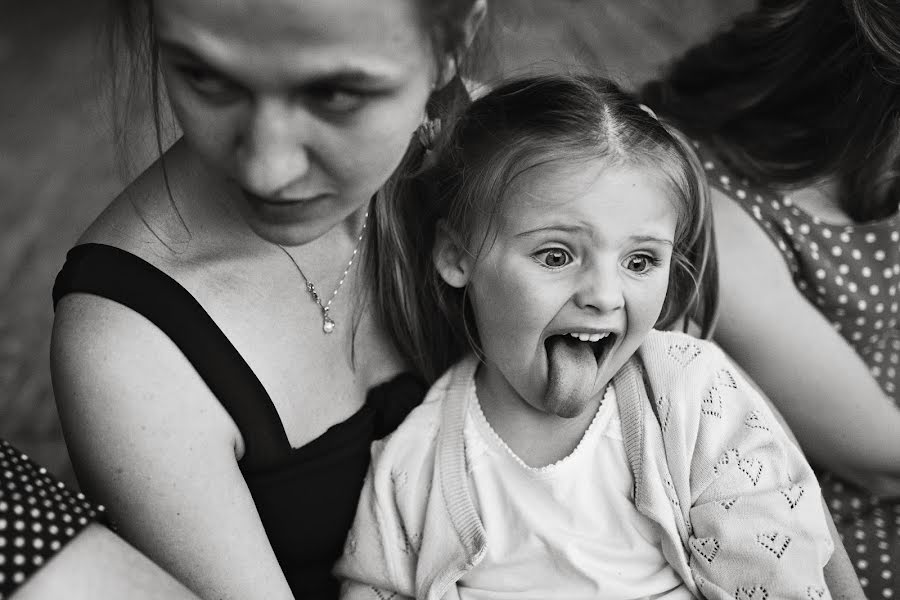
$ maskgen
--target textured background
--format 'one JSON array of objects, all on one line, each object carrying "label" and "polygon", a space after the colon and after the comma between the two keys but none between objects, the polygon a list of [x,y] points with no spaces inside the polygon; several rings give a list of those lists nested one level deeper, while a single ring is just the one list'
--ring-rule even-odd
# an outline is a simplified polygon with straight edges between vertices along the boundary
[{"label": "textured background", "polygon": [[[124,184],[134,169],[144,168],[151,154],[149,145],[137,148],[130,172],[116,155],[110,133],[102,27],[104,17],[101,0],[56,0],[52,2],[4,2],[0,30],[0,434],[71,483],[73,478],[60,431],[50,383],[47,357],[52,316],[50,289],[67,251],[82,231]],[[487,76],[538,69],[595,68],[631,88],[653,76],[667,61],[752,6],[753,0],[488,0],[495,15],[493,49],[486,59]],[[137,106],[136,119],[147,118],[147,109]]]}]

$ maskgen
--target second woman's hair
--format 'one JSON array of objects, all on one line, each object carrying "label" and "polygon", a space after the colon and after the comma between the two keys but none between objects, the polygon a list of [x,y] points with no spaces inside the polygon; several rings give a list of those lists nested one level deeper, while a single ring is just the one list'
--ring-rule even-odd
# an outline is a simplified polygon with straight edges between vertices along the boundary
[{"label": "second woman's hair", "polygon": [[[478,337],[465,291],[448,286],[438,275],[431,256],[439,221],[477,254],[491,244],[491,224],[507,200],[507,190],[514,179],[525,170],[553,161],[603,160],[608,166],[647,169],[659,173],[679,213],[667,296],[657,326],[666,329],[682,319],[693,318],[707,334],[711,327],[718,293],[709,202],[702,166],[687,142],[614,84],[600,77],[549,75],[512,81],[470,104],[443,133],[418,173],[394,184],[381,208],[395,224],[400,250],[394,258],[394,269],[376,282],[382,321],[390,330],[399,349],[430,382],[468,351],[478,351]],[[475,231],[488,232],[480,239],[472,239]]]},{"label": "second woman's hair", "polygon": [[732,27],[695,48],[675,63],[665,79],[646,85],[642,93],[646,102],[689,132],[708,141],[725,160],[748,178],[767,184],[803,186],[831,176],[839,183],[841,208],[853,221],[862,222],[886,217],[895,212],[900,201],[900,3],[896,0],[762,0],[756,10],[737,20]]}]

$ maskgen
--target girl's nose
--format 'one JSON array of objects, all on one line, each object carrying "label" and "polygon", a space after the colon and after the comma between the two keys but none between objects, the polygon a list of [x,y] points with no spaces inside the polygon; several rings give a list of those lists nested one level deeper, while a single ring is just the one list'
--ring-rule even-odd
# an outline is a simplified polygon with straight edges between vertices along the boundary
[{"label": "girl's nose", "polygon": [[303,122],[304,117],[277,100],[264,99],[256,102],[243,133],[238,140],[237,159],[240,183],[252,193],[265,197],[277,196],[280,192],[305,176],[309,169],[309,159],[306,147],[309,135],[308,128]]},{"label": "girl's nose", "polygon": [[624,307],[624,298],[622,282],[618,270],[615,266],[597,266],[585,272],[574,297],[575,305],[583,309],[592,309],[604,313],[613,311]]}]

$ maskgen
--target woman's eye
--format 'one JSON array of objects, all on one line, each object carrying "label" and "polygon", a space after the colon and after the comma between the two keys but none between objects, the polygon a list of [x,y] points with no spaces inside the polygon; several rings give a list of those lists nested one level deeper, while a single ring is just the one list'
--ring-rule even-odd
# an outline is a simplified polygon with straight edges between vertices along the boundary
[{"label": "woman's eye", "polygon": [[226,80],[207,70],[189,67],[183,67],[179,69],[183,77],[193,89],[201,95],[213,98],[219,98],[236,94],[239,90],[236,86]]},{"label": "woman's eye", "polygon": [[326,111],[333,113],[349,113],[353,112],[361,107],[365,101],[366,95],[359,92],[329,88],[323,89],[315,89],[309,92],[310,98],[321,108]]},{"label": "woman's eye", "polygon": [[645,273],[658,264],[658,261],[654,258],[648,255],[632,255],[627,258],[625,266],[630,271],[640,274]]},{"label": "woman's eye", "polygon": [[565,250],[557,248],[553,248],[538,252],[535,256],[543,266],[551,268],[559,268],[567,265],[572,259],[571,255]]}]

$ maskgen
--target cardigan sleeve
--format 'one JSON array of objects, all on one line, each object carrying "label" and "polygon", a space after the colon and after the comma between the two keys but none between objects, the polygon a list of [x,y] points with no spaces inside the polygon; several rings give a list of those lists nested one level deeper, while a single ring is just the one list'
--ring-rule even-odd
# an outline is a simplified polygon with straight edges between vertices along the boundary
[{"label": "cardigan sleeve", "polygon": [[760,394],[739,374],[716,346],[701,341],[681,342],[675,353],[667,352],[668,356],[684,359],[684,344],[695,345],[697,353],[685,367],[671,362],[668,379],[672,384],[664,403],[658,406],[665,411],[664,439],[671,472],[687,479],[691,505],[687,513],[688,549],[691,570],[700,591],[709,599],[801,598],[805,600],[830,597],[822,571],[833,549],[815,475],[798,448],[789,440]]}]

